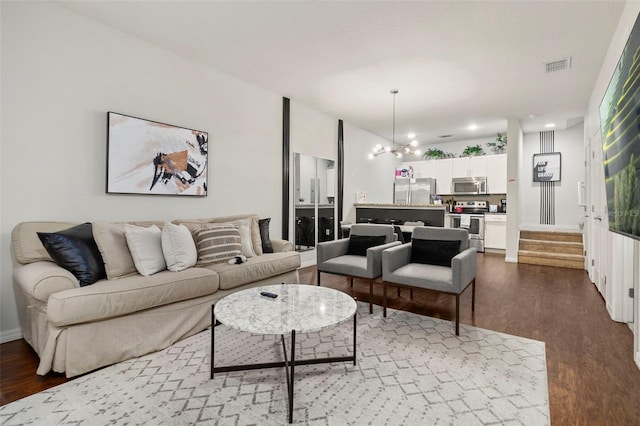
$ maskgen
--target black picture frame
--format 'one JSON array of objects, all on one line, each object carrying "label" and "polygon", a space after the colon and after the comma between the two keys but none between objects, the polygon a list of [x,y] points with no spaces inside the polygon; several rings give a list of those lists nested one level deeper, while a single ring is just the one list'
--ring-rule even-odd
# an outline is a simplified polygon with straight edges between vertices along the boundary
[{"label": "black picture frame", "polygon": [[208,132],[196,130],[109,111],[107,115],[107,162],[106,193],[117,194],[195,196],[204,197],[208,193]]}]

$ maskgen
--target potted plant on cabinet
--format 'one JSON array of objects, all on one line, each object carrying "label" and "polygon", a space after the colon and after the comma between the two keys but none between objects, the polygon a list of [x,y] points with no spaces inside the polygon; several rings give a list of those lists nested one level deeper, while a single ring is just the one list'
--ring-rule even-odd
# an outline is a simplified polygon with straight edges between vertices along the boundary
[{"label": "potted plant on cabinet", "polygon": [[487,146],[491,148],[494,153],[499,154],[504,153],[507,143],[507,136],[502,134],[503,133],[497,133],[497,135],[495,141],[489,142],[488,141]]},{"label": "potted plant on cabinet", "polygon": [[463,157],[472,156],[476,156],[485,155],[484,149],[478,144],[473,146],[471,145],[467,146],[464,150],[462,154]]}]

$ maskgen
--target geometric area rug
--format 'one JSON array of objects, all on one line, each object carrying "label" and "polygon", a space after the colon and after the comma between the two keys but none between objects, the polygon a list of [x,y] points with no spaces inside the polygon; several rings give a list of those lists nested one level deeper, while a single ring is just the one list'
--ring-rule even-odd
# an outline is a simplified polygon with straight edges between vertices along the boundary
[{"label": "geometric area rug", "polygon": [[[460,337],[455,336],[452,322],[390,309],[387,318],[382,318],[381,309],[370,316],[367,303],[358,303],[357,365],[347,362],[296,366],[293,424],[320,425],[545,425],[550,424],[544,343],[460,324]],[[287,388],[284,368],[217,373],[213,380],[209,380],[210,330],[204,330],[161,351],[119,363],[1,407],[0,423],[4,425],[104,424],[153,425],[287,425]],[[242,363],[282,361],[282,347],[279,337],[249,334],[221,325],[216,328],[216,366]],[[353,322],[349,320],[316,333],[298,334],[296,341],[296,357],[305,358],[349,355],[352,348]]]}]

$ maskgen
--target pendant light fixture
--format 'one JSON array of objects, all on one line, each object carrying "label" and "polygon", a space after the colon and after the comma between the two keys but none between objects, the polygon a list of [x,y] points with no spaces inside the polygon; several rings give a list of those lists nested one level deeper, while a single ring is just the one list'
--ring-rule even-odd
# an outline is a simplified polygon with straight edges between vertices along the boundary
[{"label": "pendant light fixture", "polygon": [[417,140],[414,140],[408,144],[396,146],[395,139],[396,117],[396,96],[400,90],[396,89],[393,89],[389,92],[393,95],[393,111],[392,134],[392,144],[383,147],[380,143],[373,148],[373,152],[368,155],[369,160],[382,154],[390,153],[398,158],[402,158],[403,154],[420,156],[421,151],[415,148],[418,144]]}]

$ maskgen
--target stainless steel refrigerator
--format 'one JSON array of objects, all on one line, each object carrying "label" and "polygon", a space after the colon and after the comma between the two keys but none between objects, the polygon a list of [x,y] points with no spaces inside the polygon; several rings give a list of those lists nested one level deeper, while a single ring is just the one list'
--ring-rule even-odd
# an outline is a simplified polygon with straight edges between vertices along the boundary
[{"label": "stainless steel refrigerator", "polygon": [[394,204],[432,204],[432,195],[436,195],[436,180],[433,178],[420,178],[416,179],[396,179],[394,183]]}]

